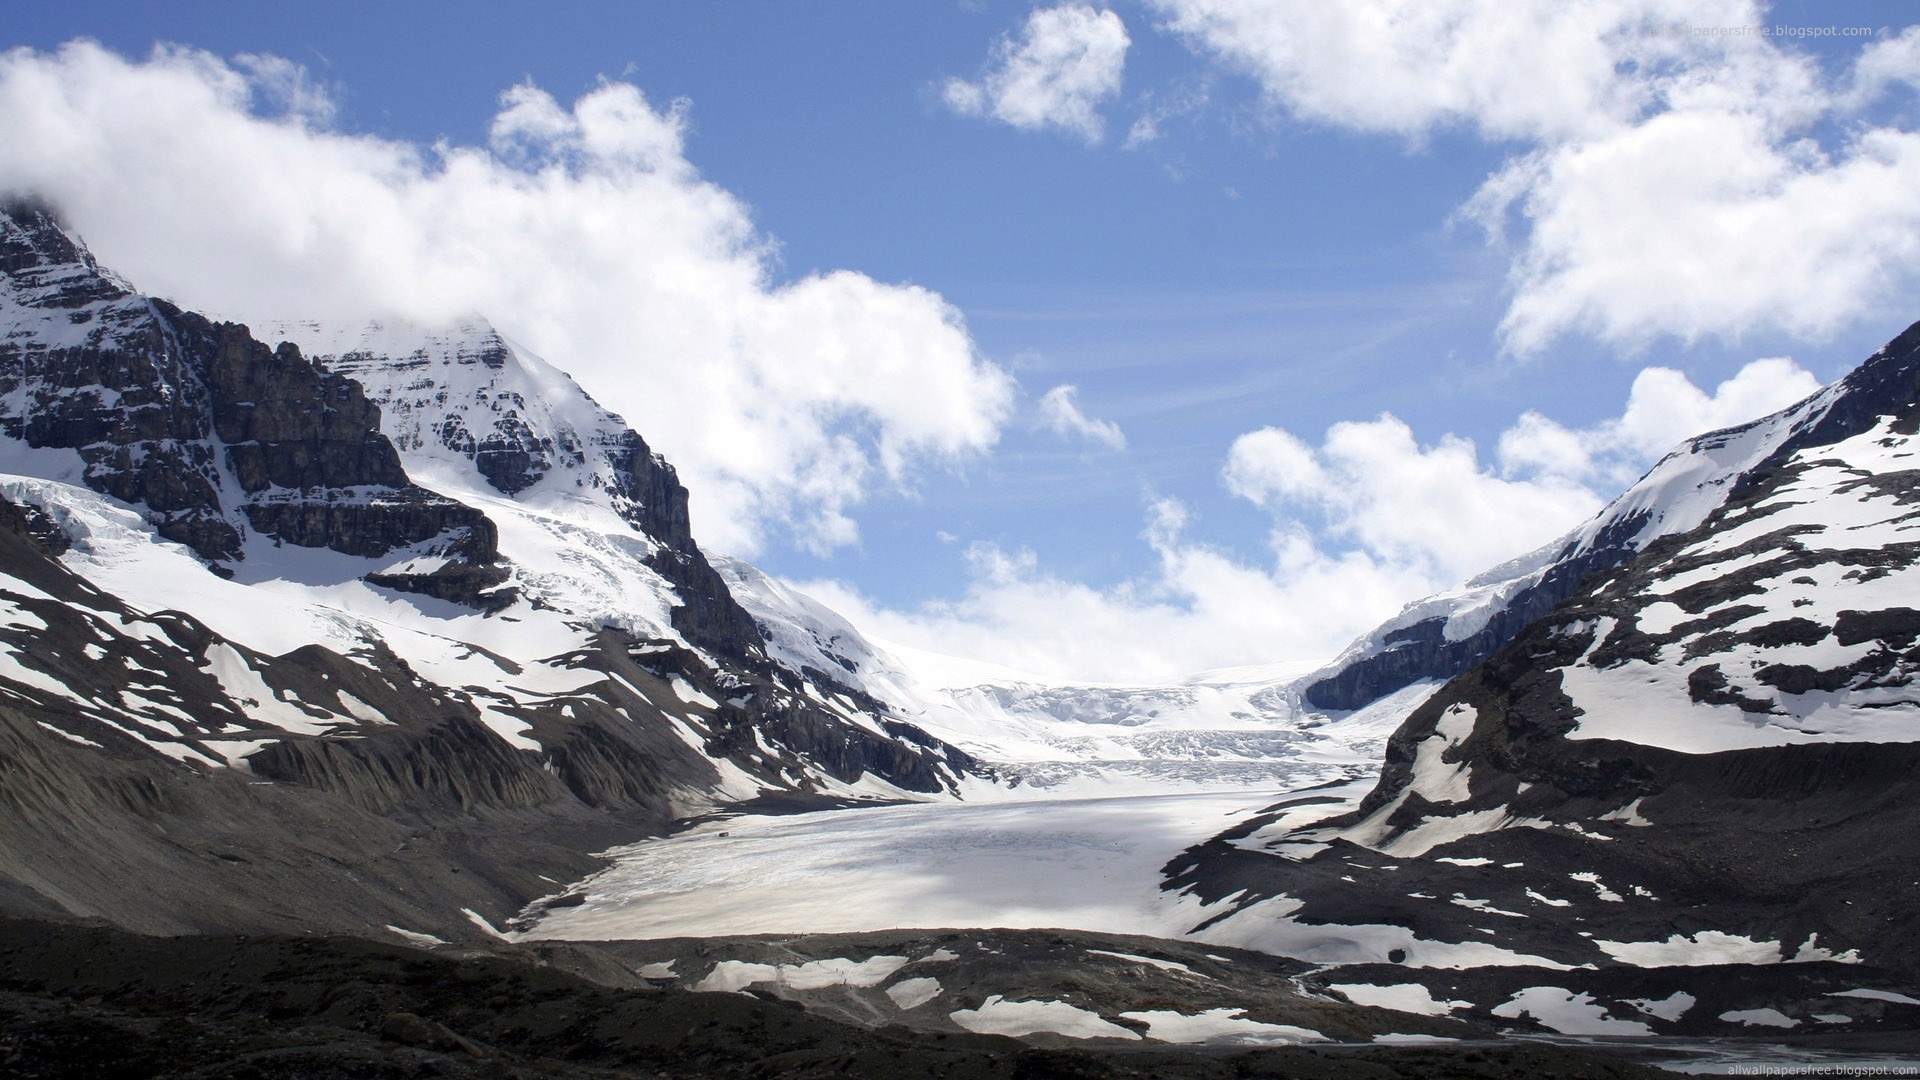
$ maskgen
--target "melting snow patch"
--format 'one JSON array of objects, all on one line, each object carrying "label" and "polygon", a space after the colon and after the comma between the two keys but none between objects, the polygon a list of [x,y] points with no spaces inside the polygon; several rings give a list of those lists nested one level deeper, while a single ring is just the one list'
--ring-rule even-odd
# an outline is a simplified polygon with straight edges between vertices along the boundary
[{"label": "melting snow patch", "polygon": [[710,709],[718,709],[718,704],[714,699],[693,687],[685,678],[675,674],[671,679],[671,684],[674,694],[683,702],[700,705]]},{"label": "melting snow patch", "polygon": [[471,909],[463,907],[461,911],[472,923],[491,936],[505,940],[510,940],[507,936],[498,930],[483,916]]},{"label": "melting snow patch", "polygon": [[1471,735],[1477,718],[1477,711],[1470,705],[1458,704],[1449,708],[1436,723],[1434,734],[1418,744],[1415,761],[1407,789],[1434,803],[1464,802],[1469,796],[1470,768],[1466,763],[1445,763],[1443,755]]},{"label": "melting snow patch", "polygon": [[102,748],[100,744],[84,737],[67,732],[45,721],[35,721],[39,726],[63,738],[76,743],[97,748]]},{"label": "melting snow patch", "polygon": [[1377,1007],[1421,1015],[1446,1015],[1454,1010],[1472,1007],[1470,1001],[1441,1001],[1434,999],[1426,986],[1416,983],[1381,986],[1368,984],[1330,984],[1329,989],[1339,992],[1356,1005]]},{"label": "melting snow patch", "polygon": [[1900,1004],[1920,1006],[1920,999],[1894,992],[1874,989],[1854,989],[1845,991],[1831,993],[1825,996],[1874,1000]]},{"label": "melting snow patch", "polygon": [[958,959],[958,955],[945,948],[941,947],[913,962],[918,963],[951,962]]},{"label": "melting snow patch", "polygon": [[1550,898],[1528,887],[1525,892],[1528,897],[1536,902],[1545,904],[1552,907],[1569,907],[1572,902],[1568,900]]},{"label": "melting snow patch", "polygon": [[79,700],[79,695],[66,684],[36,669],[21,664],[17,656],[10,652],[0,652],[0,677],[4,677],[32,688],[64,698]]},{"label": "melting snow patch", "polygon": [[1595,889],[1599,899],[1608,902],[1623,902],[1623,897],[1609,888],[1602,883],[1598,874],[1590,872],[1570,873],[1570,879],[1592,885]]},{"label": "melting snow patch", "polygon": [[1799,1027],[1800,1021],[1771,1008],[1758,1009],[1731,1011],[1720,1014],[1719,1019],[1728,1022],[1736,1022],[1746,1026],[1758,1026],[1784,1028]]},{"label": "melting snow patch", "polygon": [[694,989],[698,991],[737,991],[755,983],[767,982],[795,990],[812,990],[841,985],[860,988],[870,988],[884,981],[908,962],[905,957],[881,955],[858,962],[843,958],[822,959],[795,965],[774,965],[722,960]]},{"label": "melting snow patch", "polygon": [[1646,1024],[1636,1021],[1622,1021],[1607,1016],[1605,1009],[1594,1002],[1591,994],[1571,992],[1562,987],[1528,987],[1518,992],[1507,1002],[1490,1010],[1496,1016],[1515,1018],[1527,1015],[1543,1026],[1563,1034],[1578,1035],[1649,1035],[1653,1032]]},{"label": "melting snow patch", "polygon": [[1410,1044],[1455,1042],[1459,1040],[1452,1037],[1418,1034],[1383,1033],[1374,1035],[1371,1041],[1376,1044]]},{"label": "melting snow patch", "polygon": [[1103,1019],[1096,1013],[1060,1001],[1005,1001],[1001,995],[992,995],[976,1010],[956,1010],[948,1015],[959,1026],[976,1033],[1005,1035],[1015,1037],[1044,1032],[1082,1039],[1099,1038],[1114,1038],[1138,1041],[1141,1035]]},{"label": "melting snow patch", "polygon": [[414,945],[425,946],[443,945],[447,944],[444,940],[430,934],[408,930],[388,923],[384,928]]},{"label": "melting snow patch", "polygon": [[752,963],[739,961],[724,960],[717,963],[707,976],[692,988],[699,992],[737,992],[757,982],[778,982],[777,970],[774,965]]},{"label": "melting snow patch", "polygon": [[1522,918],[1527,917],[1522,913],[1507,911],[1493,906],[1490,900],[1465,897],[1463,894],[1456,893],[1450,898],[1450,903],[1477,911],[1481,911],[1511,917]]},{"label": "melting snow patch", "polygon": [[1222,1007],[1192,1015],[1166,1010],[1122,1012],[1121,1017],[1149,1024],[1148,1037],[1157,1041],[1182,1044],[1272,1045],[1326,1040],[1326,1036],[1312,1030],[1290,1025],[1272,1024],[1241,1018],[1245,1010]]},{"label": "melting snow patch", "polygon": [[1485,942],[1446,942],[1420,938],[1409,928],[1385,924],[1333,924],[1301,923],[1290,917],[1303,905],[1298,900],[1283,895],[1251,904],[1190,937],[1201,941],[1293,957],[1315,963],[1336,965],[1397,962],[1392,954],[1403,951],[1406,967],[1460,969],[1477,967],[1526,966],[1570,971],[1570,966],[1544,957],[1519,953]]},{"label": "melting snow patch", "polygon": [[301,735],[321,735],[331,730],[335,725],[319,720],[281,698],[239,651],[222,641],[212,646],[205,655],[209,670],[235,705],[250,718]]},{"label": "melting snow patch", "polygon": [[1173,971],[1204,978],[1208,977],[1195,972],[1186,965],[1176,962],[1142,956],[1096,949],[1087,949],[1087,954],[1111,957],[1134,963],[1151,966],[1164,970]]},{"label": "melting snow patch", "polygon": [[1617,810],[1601,816],[1598,820],[1623,823],[1630,826],[1639,827],[1650,826],[1654,823],[1641,815],[1640,810],[1642,799],[1636,798],[1632,802]]},{"label": "melting snow patch", "polygon": [[657,980],[674,979],[678,977],[673,970],[678,958],[670,960],[645,964],[639,970],[638,974],[644,979]]},{"label": "melting snow patch", "polygon": [[1485,857],[1462,858],[1452,857],[1438,857],[1434,861],[1464,867],[1479,867],[1491,864],[1493,860]]},{"label": "melting snow patch", "polygon": [[1677,991],[1664,1000],[1645,999],[1630,999],[1623,1002],[1644,1014],[1667,1021],[1677,1021],[1696,1003],[1696,999],[1690,994],[1683,991]]},{"label": "melting snow patch", "polygon": [[884,990],[889,999],[902,1011],[912,1010],[928,1002],[942,992],[941,984],[935,979],[924,977],[906,979]]},{"label": "melting snow patch", "polygon": [[1726,964],[1778,964],[1783,958],[1780,943],[1757,941],[1747,937],[1709,930],[1700,932],[1690,937],[1676,934],[1665,941],[1635,942],[1619,942],[1596,940],[1596,944],[1617,962],[1642,967],[1707,966]]},{"label": "melting snow patch", "polygon": [[1787,963],[1830,962],[1857,964],[1862,962],[1857,949],[1852,949],[1837,953],[1817,945],[1818,934],[1814,932]]}]

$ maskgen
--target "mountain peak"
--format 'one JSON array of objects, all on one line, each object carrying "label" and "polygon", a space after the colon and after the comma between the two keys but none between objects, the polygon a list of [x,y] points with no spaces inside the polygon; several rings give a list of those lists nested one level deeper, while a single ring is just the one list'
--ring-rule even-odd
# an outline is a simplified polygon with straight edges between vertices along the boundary
[{"label": "mountain peak", "polygon": [[132,291],[126,283],[101,269],[83,243],[64,226],[55,210],[48,204],[29,198],[18,197],[0,201],[0,268],[10,300],[22,307],[71,310],[126,298]]}]

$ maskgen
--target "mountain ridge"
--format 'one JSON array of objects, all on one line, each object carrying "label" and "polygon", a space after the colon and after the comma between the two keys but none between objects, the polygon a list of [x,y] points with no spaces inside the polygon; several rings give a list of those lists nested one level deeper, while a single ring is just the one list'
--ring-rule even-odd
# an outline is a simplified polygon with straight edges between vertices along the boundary
[{"label": "mountain ridge", "polygon": [[568,380],[513,350],[447,363],[436,391],[502,400],[500,379],[545,379],[481,423],[440,401],[443,437],[406,446],[386,434],[381,389],[421,382],[420,347],[331,370],[288,341],[270,349],[241,324],[215,322],[138,292],[100,266],[45,205],[10,201],[0,222],[0,566],[0,707],[11,830],[0,850],[0,904],[41,914],[90,915],[148,931],[326,928],[383,935],[385,924],[453,939],[481,935],[595,863],[589,853],[668,829],[676,818],[762,797],[829,806],[848,800],[945,798],[979,772],[969,757],[862,700],[779,667],[692,537],[685,490],[669,464]]}]

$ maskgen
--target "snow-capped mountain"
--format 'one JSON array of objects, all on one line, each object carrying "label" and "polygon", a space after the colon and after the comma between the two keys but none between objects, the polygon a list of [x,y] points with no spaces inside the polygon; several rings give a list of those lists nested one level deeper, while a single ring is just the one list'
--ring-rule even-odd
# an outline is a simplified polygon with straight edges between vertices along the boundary
[{"label": "snow-capped mountain", "polygon": [[1665,456],[1644,477],[1581,527],[1533,552],[1485,571],[1458,588],[1417,601],[1355,642],[1324,669],[1301,681],[1298,695],[1307,707],[1335,711],[1356,709],[1422,680],[1445,680],[1478,663],[1576,591],[1592,575],[1627,562],[1655,540],[1694,529],[1732,495],[1743,477],[1776,461],[1808,439],[1827,440],[1834,426],[1852,423],[1839,386],[1830,387],[1773,416],[1692,438]]},{"label": "snow-capped mountain", "polygon": [[[1920,702],[1910,690],[1920,651],[1920,529],[1913,506],[1920,483],[1920,327],[1915,325],[1844,379],[1796,406],[1754,424],[1692,440],[1588,527],[1630,538],[1638,554],[1591,577],[1563,603],[1425,700],[1390,740],[1380,781],[1358,799],[1300,798],[1273,806],[1176,861],[1167,886],[1227,907],[1200,930],[1206,939],[1347,965],[1400,965],[1384,978],[1418,980],[1442,1002],[1458,995],[1510,1016],[1575,1000],[1642,1033],[1737,1028],[1726,1016],[1686,1015],[1695,995],[1737,978],[1767,987],[1782,1028],[1849,1022],[1824,996],[1888,973],[1920,974],[1912,832],[1920,820]],[[1743,965],[1748,974],[1701,974],[1706,965]],[[1751,966],[1791,965],[1755,983]]]},{"label": "snow-capped mountain", "polygon": [[[462,927],[464,905],[501,919],[587,863],[582,852],[708,806],[762,796],[927,798],[949,794],[972,767],[969,758],[833,683],[816,684],[768,660],[762,639],[690,536],[686,492],[664,460],[565,377],[476,323],[443,331],[390,328],[353,332],[318,365],[295,343],[270,348],[241,325],[213,321],[143,295],[101,268],[45,207],[15,203],[0,221],[0,531],[9,536],[0,566],[0,708],[11,811],[0,855],[0,897],[25,907],[104,916],[140,928],[380,925],[381,918],[442,933]],[[400,863],[438,862],[413,882]]]}]

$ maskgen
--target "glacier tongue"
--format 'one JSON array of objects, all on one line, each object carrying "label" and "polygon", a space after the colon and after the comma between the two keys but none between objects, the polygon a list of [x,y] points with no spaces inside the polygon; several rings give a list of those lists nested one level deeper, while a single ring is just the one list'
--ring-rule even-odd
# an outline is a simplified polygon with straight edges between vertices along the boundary
[{"label": "glacier tongue", "polygon": [[816,672],[891,706],[899,716],[988,763],[1024,797],[1251,787],[1279,788],[1373,775],[1386,737],[1433,685],[1425,682],[1352,715],[1315,710],[1299,700],[1298,680],[1316,664],[1282,663],[1200,673],[1177,682],[1157,685],[1063,684],[874,641],[821,602],[741,561],[721,556],[714,561],[734,594],[759,623],[772,656],[795,671]]}]

